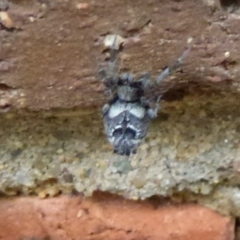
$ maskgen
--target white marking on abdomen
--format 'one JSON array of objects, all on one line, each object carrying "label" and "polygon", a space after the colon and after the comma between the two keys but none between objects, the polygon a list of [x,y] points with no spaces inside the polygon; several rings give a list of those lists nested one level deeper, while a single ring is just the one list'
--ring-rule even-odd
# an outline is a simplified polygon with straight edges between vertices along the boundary
[{"label": "white marking on abdomen", "polygon": [[123,103],[117,102],[111,106],[108,113],[110,118],[113,118],[126,111],[127,111],[136,117],[140,119],[142,119],[145,115],[145,108],[140,105],[136,103]]}]

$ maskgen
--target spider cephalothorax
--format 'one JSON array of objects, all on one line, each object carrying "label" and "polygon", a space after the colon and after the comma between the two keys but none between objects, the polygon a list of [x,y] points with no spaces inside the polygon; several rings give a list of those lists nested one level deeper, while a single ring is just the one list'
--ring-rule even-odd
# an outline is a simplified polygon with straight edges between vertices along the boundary
[{"label": "spider cephalothorax", "polygon": [[[157,116],[159,105],[160,95],[156,100],[154,108],[150,108],[150,102],[145,97],[145,92],[154,85],[148,73],[143,74],[139,79],[135,80],[134,79],[131,73],[127,73],[120,75],[115,74],[116,53],[117,51],[115,46],[116,42],[116,36],[111,49],[111,55],[108,69],[104,69],[100,71],[104,83],[107,91],[113,92],[113,97],[108,103],[104,105],[102,110],[104,123],[105,132],[109,141],[114,146],[114,152],[119,154],[128,156],[136,153],[138,147],[147,134],[151,120]],[[165,69],[156,80],[156,84],[158,84],[174,70],[180,65],[184,57],[186,56],[190,49],[189,47],[178,60],[171,66]]]}]

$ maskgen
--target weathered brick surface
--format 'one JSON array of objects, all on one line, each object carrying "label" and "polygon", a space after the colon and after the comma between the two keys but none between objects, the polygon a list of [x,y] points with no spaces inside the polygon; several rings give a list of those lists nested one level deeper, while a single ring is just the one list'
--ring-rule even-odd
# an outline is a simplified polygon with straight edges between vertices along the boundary
[{"label": "weathered brick surface", "polygon": [[[124,49],[121,64],[121,69],[129,69],[137,75],[145,71],[149,71],[154,80],[159,71],[176,59],[182,52],[189,37],[193,37],[196,42],[193,50],[184,63],[182,78],[189,83],[183,89],[193,86],[198,82],[197,91],[206,91],[205,81],[218,88],[225,80],[229,85],[233,80],[237,82],[233,86],[237,91],[240,73],[239,64],[240,39],[238,34],[240,30],[237,1],[224,0],[174,1],[145,0],[126,1],[112,0],[84,1],[86,5],[82,7],[74,1],[61,1],[57,0],[45,1],[5,1],[9,7],[4,14],[5,22],[2,22],[0,38],[1,44],[0,81],[1,85],[0,94],[1,98],[0,107],[7,110],[10,105],[14,108],[45,109],[80,107],[101,107],[105,102],[103,91],[103,86],[96,78],[97,67],[104,61],[106,55],[102,53],[104,46],[102,40],[103,34],[118,32],[127,39]],[[16,31],[5,30],[7,21]],[[178,95],[187,94],[188,91],[179,91]],[[1,1],[0,9],[7,9]],[[226,14],[228,6],[233,14]],[[174,95],[170,94],[166,99],[174,99]],[[221,1],[224,9],[219,6]]]},{"label": "weathered brick surface", "polygon": [[41,239],[62,240],[79,239],[122,240],[139,240],[143,239],[156,240],[162,239],[167,240],[177,239],[182,240],[230,240],[234,239],[234,221],[228,217],[224,217],[204,207],[192,204],[174,205],[168,203],[156,204],[156,202],[139,202],[129,201],[116,197],[103,195],[105,196],[98,196],[88,199],[84,199],[80,197],[69,197],[65,196],[44,200],[34,197],[21,197],[10,199],[0,199],[0,239],[9,240],[23,240]]}]

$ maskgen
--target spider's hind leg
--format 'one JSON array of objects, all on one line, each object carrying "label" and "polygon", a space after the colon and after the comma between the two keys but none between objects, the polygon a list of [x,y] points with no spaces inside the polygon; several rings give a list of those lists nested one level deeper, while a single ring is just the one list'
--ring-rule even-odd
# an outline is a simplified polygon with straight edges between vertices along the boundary
[{"label": "spider's hind leg", "polygon": [[102,114],[105,115],[106,115],[110,108],[110,105],[108,103],[106,104],[102,107]]}]

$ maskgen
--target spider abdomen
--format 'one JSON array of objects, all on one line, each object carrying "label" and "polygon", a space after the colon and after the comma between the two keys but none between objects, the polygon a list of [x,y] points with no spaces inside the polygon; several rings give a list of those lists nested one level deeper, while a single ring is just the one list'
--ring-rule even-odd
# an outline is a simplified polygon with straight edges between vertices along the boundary
[{"label": "spider abdomen", "polygon": [[109,107],[108,111],[105,113],[104,120],[105,131],[107,135],[109,141],[114,147],[114,151],[121,155],[129,155],[136,152],[138,147],[146,135],[149,127],[150,119],[147,113],[147,108],[141,104],[140,100],[133,102],[128,102],[118,99],[112,103]]}]

